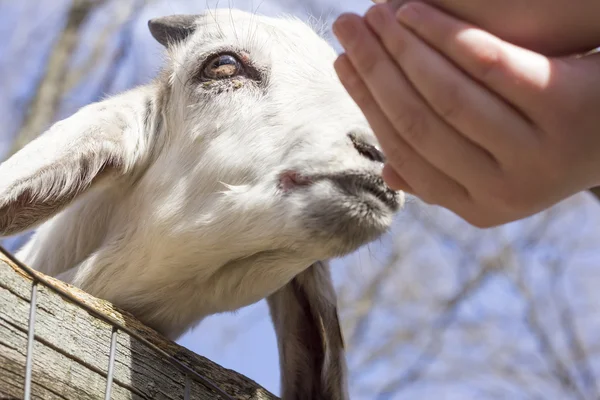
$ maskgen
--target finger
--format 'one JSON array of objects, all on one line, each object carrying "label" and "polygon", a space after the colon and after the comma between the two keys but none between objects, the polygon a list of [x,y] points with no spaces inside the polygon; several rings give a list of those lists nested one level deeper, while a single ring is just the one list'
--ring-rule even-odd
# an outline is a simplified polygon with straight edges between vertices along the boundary
[{"label": "finger", "polygon": [[393,168],[390,164],[385,164],[382,171],[382,177],[391,189],[396,190],[401,190],[409,193],[414,194],[414,190],[408,184]]},{"label": "finger", "polygon": [[[340,33],[340,41],[346,48],[348,57],[369,90],[374,99],[400,136],[428,162],[455,180],[467,186],[475,185],[498,171],[497,165],[487,152],[477,146],[455,131],[432,111],[415,91],[394,62],[361,18],[352,16],[343,23],[349,22],[348,29],[353,32],[355,40],[348,40]],[[389,10],[389,19],[393,20],[393,16]],[[384,4],[382,8],[389,9]]]},{"label": "finger", "polygon": [[534,117],[545,108],[538,105],[545,103],[543,91],[549,84],[552,73],[551,63],[549,59],[541,55],[505,42],[478,28],[446,14],[427,4],[412,2],[401,7],[397,13],[397,18],[434,48],[438,50],[471,76],[510,102],[526,114]]},{"label": "finger", "polygon": [[503,102],[495,95],[470,78],[412,33],[397,22],[387,7],[375,6],[366,14],[366,20],[377,34],[395,61],[400,65],[408,79],[429,105],[441,118],[465,136],[503,161],[507,161],[515,156],[515,149],[526,149],[534,145],[537,140],[529,123],[511,107]]},{"label": "finger", "polygon": [[386,4],[391,5],[392,9],[396,10],[403,5],[407,3],[412,0],[372,0],[373,3],[378,4]]},{"label": "finger", "polygon": [[[368,89],[362,81],[350,61],[348,55],[342,54],[336,61],[334,66],[342,83],[352,98],[361,109],[378,138],[384,152],[389,163],[413,190],[416,195],[431,203],[442,204],[449,208],[455,208],[468,203],[468,196],[464,188],[428,163],[413,150],[395,131],[375,102]],[[441,202],[436,201],[441,198]]]}]

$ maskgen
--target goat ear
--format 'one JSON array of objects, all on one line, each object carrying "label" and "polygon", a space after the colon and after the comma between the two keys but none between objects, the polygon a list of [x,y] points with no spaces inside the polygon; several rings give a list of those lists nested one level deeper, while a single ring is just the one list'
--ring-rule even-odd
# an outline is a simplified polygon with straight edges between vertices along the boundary
[{"label": "goat ear", "polygon": [[284,287],[267,298],[278,341],[281,372],[281,400],[348,400],[346,370],[344,344],[337,311],[335,290],[332,283],[328,264],[318,261],[296,277]]},{"label": "goat ear", "polygon": [[[12,235],[39,225],[63,209],[78,196],[87,190],[101,178],[124,173],[133,156],[128,157],[125,147],[124,132],[128,125],[124,116],[107,106],[105,102],[91,105],[83,108],[68,118],[56,123],[48,130],[0,165],[0,236]],[[134,134],[127,140],[135,142]]]},{"label": "goat ear", "polygon": [[172,15],[148,20],[148,27],[153,37],[161,44],[166,47],[170,46],[173,43],[182,41],[195,31],[196,25],[195,23],[199,15]]}]

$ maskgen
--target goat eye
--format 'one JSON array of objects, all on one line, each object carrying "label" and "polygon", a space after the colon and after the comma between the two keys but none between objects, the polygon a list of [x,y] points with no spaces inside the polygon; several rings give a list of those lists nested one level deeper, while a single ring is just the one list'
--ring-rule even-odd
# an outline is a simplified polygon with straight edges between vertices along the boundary
[{"label": "goat eye", "polygon": [[202,74],[207,78],[212,79],[224,79],[233,77],[239,74],[242,70],[242,66],[241,62],[232,55],[227,54],[225,55],[220,55],[215,57],[209,61]]}]

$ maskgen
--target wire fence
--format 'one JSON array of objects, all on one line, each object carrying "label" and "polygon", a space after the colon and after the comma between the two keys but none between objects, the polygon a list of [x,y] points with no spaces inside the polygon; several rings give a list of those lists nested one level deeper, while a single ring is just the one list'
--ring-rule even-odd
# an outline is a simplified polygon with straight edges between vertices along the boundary
[{"label": "wire fence", "polygon": [[30,400],[32,395],[32,375],[34,354],[35,330],[38,286],[43,285],[63,298],[72,302],[112,327],[107,371],[106,376],[106,386],[104,396],[105,400],[111,399],[116,353],[117,335],[120,331],[125,333],[167,360],[184,374],[185,382],[183,397],[186,400],[191,400],[191,384],[192,380],[216,392],[224,400],[234,400],[233,398],[209,379],[189,367],[171,355],[110,316],[100,313],[92,307],[84,303],[76,297],[51,283],[36,271],[19,261],[8,251],[0,245],[0,252],[15,265],[31,277],[33,281],[30,298],[30,306],[28,324],[26,360],[24,386],[24,400]]}]

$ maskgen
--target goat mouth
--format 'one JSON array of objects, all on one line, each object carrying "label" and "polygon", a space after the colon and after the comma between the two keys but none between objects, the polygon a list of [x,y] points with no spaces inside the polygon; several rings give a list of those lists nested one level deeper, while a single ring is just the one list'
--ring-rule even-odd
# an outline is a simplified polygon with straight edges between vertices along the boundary
[{"label": "goat mouth", "polygon": [[359,197],[365,193],[370,195],[393,211],[397,211],[400,207],[401,201],[399,193],[389,188],[380,176],[370,173],[350,173],[328,174],[320,174],[307,176],[295,171],[286,171],[279,175],[279,187],[285,193],[304,187],[310,186],[317,181],[326,180],[331,182],[344,192],[353,197]]},{"label": "goat mouth", "polygon": [[400,206],[400,197],[399,193],[394,191],[388,187],[380,176],[374,174],[364,173],[352,173],[348,174],[343,174],[327,177],[344,191],[355,196],[359,196],[364,193],[369,194],[385,205],[393,211],[397,211]]}]

